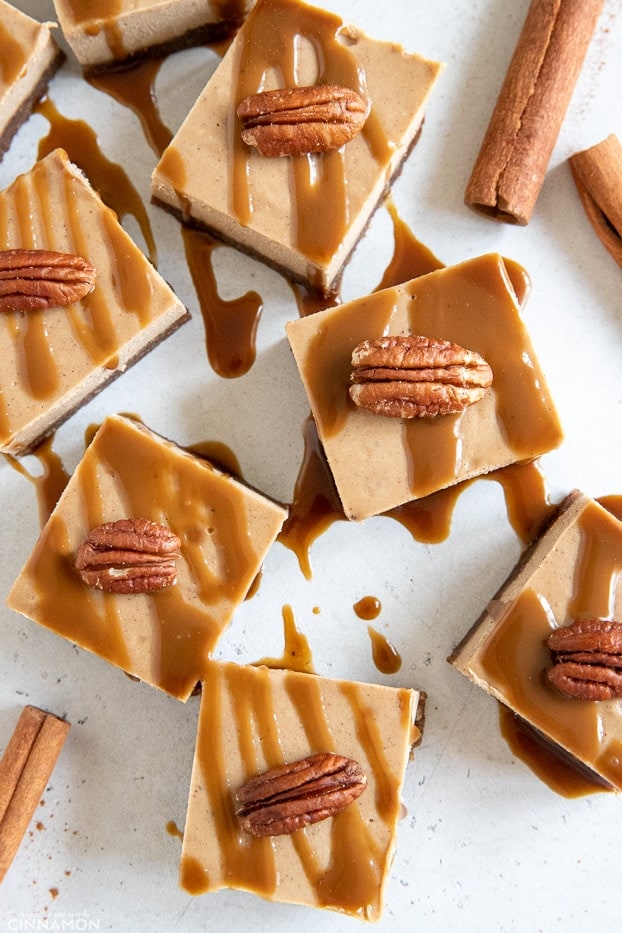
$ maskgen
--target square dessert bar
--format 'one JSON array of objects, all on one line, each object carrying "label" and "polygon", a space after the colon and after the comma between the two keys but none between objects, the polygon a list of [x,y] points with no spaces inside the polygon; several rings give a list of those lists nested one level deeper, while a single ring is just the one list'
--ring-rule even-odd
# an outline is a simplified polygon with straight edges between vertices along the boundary
[{"label": "square dessert bar", "polygon": [[[335,15],[297,0],[259,0],[151,176],[153,199],[187,221],[203,227],[324,294],[334,290],[340,272],[374,210],[412,146],[422,122],[425,106],[442,66],[405,51],[399,45],[373,40]],[[236,110],[241,101],[258,91],[331,84],[358,92],[370,109],[363,131],[344,145],[329,151],[268,158],[243,142]]]},{"label": "square dessert bar", "polygon": [[[569,757],[616,791],[622,791],[622,713],[619,699],[592,700],[563,691],[549,680],[549,673],[557,663],[547,641],[552,632],[561,632],[578,619],[622,621],[622,523],[599,503],[575,490],[564,500],[554,521],[529,550],[449,659],[454,667],[521,718],[564,757]],[[592,625],[582,638],[580,669],[574,689],[591,693],[590,681],[597,679],[609,663],[595,652],[606,651]],[[615,676],[616,661],[615,651],[609,654],[610,670]],[[602,621],[595,624],[606,631],[610,626]]]},{"label": "square dessert bar", "polygon": [[14,135],[30,114],[33,106],[45,93],[49,81],[62,62],[64,55],[52,36],[52,24],[39,22],[26,15],[4,0],[0,0],[0,159],[7,150]]},{"label": "square dessert bar", "polygon": [[[205,661],[260,570],[265,554],[277,535],[287,514],[284,509],[203,460],[190,454],[130,419],[112,415],[102,424],[75,471],[8,596],[6,605],[133,675],[185,702],[202,676]],[[175,584],[145,592],[104,591],[84,581],[75,564],[78,548],[99,525],[126,519],[145,519],[163,526],[180,539]]]},{"label": "square dessert bar", "polygon": [[65,253],[89,261],[95,269],[95,287],[80,302],[25,311],[4,309],[0,317],[0,451],[14,455],[26,453],[99,390],[190,317],[187,310],[118,222],[116,215],[101,200],[80,170],[69,160],[65,151],[57,148],[0,194],[0,250],[39,250]]},{"label": "square dessert bar", "polygon": [[[563,438],[555,410],[521,317],[516,295],[502,256],[491,253],[288,323],[287,333],[309,400],[323,447],[347,516],[357,521],[514,462],[532,459],[557,446]],[[390,335],[417,335],[451,342],[481,355],[492,369],[492,384],[481,399],[459,413],[420,418],[387,417],[356,406],[349,396],[353,350],[360,342]]]},{"label": "square dessert bar", "polygon": [[[401,807],[400,794],[412,746],[420,737],[421,695],[415,690],[337,680],[311,674],[214,661],[205,670],[187,816],[184,832],[180,876],[181,887],[196,895],[227,887],[252,891],[268,899],[336,910],[364,919],[377,920],[382,912],[384,892],[391,865]],[[236,791],[251,778],[273,768],[297,762],[321,752],[333,752],[357,762],[367,778],[366,790],[339,813],[290,833],[272,836],[255,836],[242,827],[237,814]]]},{"label": "square dessert bar", "polygon": [[238,26],[252,4],[252,0],[159,0],[54,0],[57,15],[66,40],[83,68],[88,71],[102,70],[143,57],[160,55],[182,48],[221,38]]}]

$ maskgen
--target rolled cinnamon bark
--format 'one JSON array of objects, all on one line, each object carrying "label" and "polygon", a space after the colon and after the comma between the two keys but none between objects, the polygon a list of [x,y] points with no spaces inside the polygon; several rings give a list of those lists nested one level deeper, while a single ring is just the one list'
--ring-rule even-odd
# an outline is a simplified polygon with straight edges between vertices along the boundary
[{"label": "rolled cinnamon bark", "polygon": [[528,13],[465,193],[465,204],[487,216],[512,224],[525,225],[529,222],[547,170],[547,166],[599,16],[605,0],[532,0]]},{"label": "rolled cinnamon bark", "polygon": [[40,800],[70,728],[70,723],[32,706],[25,706],[20,716],[13,734],[0,761],[0,884],[3,879],[16,853],[27,827]]},{"label": "rolled cinnamon bark", "polygon": [[612,134],[606,139],[594,146],[570,157],[569,162],[578,191],[587,216],[600,240],[611,254],[619,266],[622,266],[622,145],[616,135]]}]

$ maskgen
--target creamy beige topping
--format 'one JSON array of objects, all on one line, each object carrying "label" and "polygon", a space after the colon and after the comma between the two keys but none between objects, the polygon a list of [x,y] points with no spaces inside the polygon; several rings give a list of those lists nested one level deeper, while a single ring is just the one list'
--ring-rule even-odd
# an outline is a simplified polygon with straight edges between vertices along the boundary
[{"label": "creamy beige topping", "polygon": [[232,25],[241,21],[252,4],[252,0],[54,0],[58,17],[66,38],[80,62],[89,68],[110,64],[145,51],[152,47],[173,43],[190,33],[221,24]]},{"label": "creamy beige topping", "polygon": [[[204,677],[195,756],[182,854],[181,885],[193,895],[226,887],[247,889],[270,899],[333,909],[372,920],[379,918],[400,814],[400,792],[408,759],[419,698],[416,691],[335,680],[304,673],[211,662]],[[368,777],[367,791],[340,814],[287,836],[256,838],[245,835],[235,814],[235,792],[248,778],[271,767],[304,758],[315,751],[334,751],[355,759]]]},{"label": "creamy beige topping", "polygon": [[578,495],[542,539],[516,579],[512,578],[496,597],[478,625],[457,650],[453,659],[455,666],[502,702],[547,738],[622,792],[622,713],[617,700],[597,702],[573,699],[564,696],[545,679],[545,672],[551,665],[551,656],[545,640],[552,630],[582,616],[620,620],[622,613],[622,523],[596,502]]},{"label": "creamy beige topping", "polygon": [[95,289],[84,299],[69,306],[22,314],[18,312],[4,313],[0,320],[0,449],[19,454],[135,358],[186,318],[187,312],[165,282],[119,224],[113,211],[104,205],[80,171],[70,163],[64,151],[57,149],[0,193],[0,248],[49,249],[81,256],[94,264],[97,276]]},{"label": "creamy beige topping", "polygon": [[[285,518],[285,510],[209,465],[126,418],[114,417],[106,419],[82,459],[9,595],[7,605],[135,676],[185,700],[202,675],[203,665],[235,610],[245,596]],[[181,556],[177,562],[177,584],[152,594],[124,595],[102,592],[83,583],[74,566],[76,550],[92,529],[105,522],[138,517],[162,523],[181,539]]]},{"label": "creamy beige topping", "polygon": [[[357,240],[392,175],[401,162],[420,125],[424,107],[441,67],[405,51],[397,45],[372,40],[333,14],[295,0],[259,0],[154,172],[152,190],[156,199],[310,283],[320,291],[328,289]],[[268,160],[242,143],[236,108],[242,99],[257,91],[313,84],[336,84],[356,90],[371,106],[363,132],[338,151]]]},{"label": "creamy beige topping", "polygon": [[[502,257],[492,254],[411,280],[406,283],[289,323],[287,332],[345,511],[349,518],[361,519],[431,493],[465,479],[544,453],[561,442],[561,431],[546,384],[520,316],[518,303]],[[493,384],[483,399],[459,414],[430,419],[385,419],[356,408],[348,397],[352,351],[359,342],[390,334],[413,334],[449,340],[478,352],[493,368]]]}]

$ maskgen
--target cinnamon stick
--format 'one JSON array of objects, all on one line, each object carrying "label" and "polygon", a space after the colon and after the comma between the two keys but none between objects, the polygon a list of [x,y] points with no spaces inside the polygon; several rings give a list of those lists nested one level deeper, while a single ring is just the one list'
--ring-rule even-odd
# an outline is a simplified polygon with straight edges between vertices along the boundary
[{"label": "cinnamon stick", "polygon": [[512,224],[525,225],[529,222],[543,183],[549,161],[604,0],[532,0],[514,53],[465,193],[465,203],[485,215]]},{"label": "cinnamon stick", "polygon": [[619,266],[622,266],[622,146],[616,135],[612,134],[606,139],[594,146],[570,157],[569,161],[572,172],[582,203],[588,218],[600,240],[611,254]]},{"label": "cinnamon stick", "polygon": [[0,761],[0,884],[3,879],[18,849],[24,834],[44,791],[70,727],[69,723],[51,714],[32,706],[26,706],[22,711],[12,736]]}]

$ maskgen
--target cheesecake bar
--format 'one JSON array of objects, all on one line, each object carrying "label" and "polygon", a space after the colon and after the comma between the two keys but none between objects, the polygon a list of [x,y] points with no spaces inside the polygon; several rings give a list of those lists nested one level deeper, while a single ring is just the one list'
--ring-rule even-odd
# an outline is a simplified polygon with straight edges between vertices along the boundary
[{"label": "cheesecake bar", "polygon": [[57,15],[66,40],[85,71],[99,71],[129,63],[148,56],[159,56],[179,49],[225,37],[240,24],[252,4],[252,0],[54,0]]},{"label": "cheesecake bar", "polygon": [[[563,437],[549,391],[521,317],[519,304],[502,256],[491,253],[288,323],[287,334],[310,404],[320,438],[347,518],[361,520],[460,482],[517,462],[532,459],[557,446]],[[478,401],[445,413],[431,411],[429,416],[383,416],[372,403],[360,408],[352,399],[353,353],[360,344],[381,340],[398,364],[386,380],[365,388],[378,398],[394,394],[408,380],[412,388],[419,364],[402,355],[405,337],[458,345],[472,356],[458,356],[463,369],[471,369],[465,361],[479,357],[487,366],[487,381],[479,363],[474,375],[492,384],[477,388]],[[452,375],[439,358],[429,366],[429,347],[420,351],[427,368],[421,377],[426,393],[431,381],[438,396],[453,397]],[[371,384],[386,368],[355,377]],[[443,353],[458,353],[443,344]],[[477,389],[469,387],[467,393],[474,396]]]},{"label": "cheesecake bar", "polygon": [[[416,139],[428,99],[442,67],[394,44],[374,40],[328,11],[294,0],[259,0],[161,159],[152,176],[152,198],[188,222],[204,228],[323,294],[334,291],[341,271],[374,210]],[[276,136],[276,157],[264,156],[256,146],[244,143],[238,108],[246,101],[245,116],[261,107],[253,95],[273,91],[260,133]],[[336,147],[326,151],[301,151],[301,140],[308,132],[314,137],[331,138]],[[359,123],[360,106],[368,113],[362,129],[344,144],[337,128]],[[358,112],[341,102],[356,95]],[[282,109],[295,93],[295,105]]]},{"label": "cheesecake bar", "polygon": [[[179,878],[183,889],[196,896],[226,887],[251,891],[267,899],[335,910],[367,920],[377,920],[381,914],[401,810],[400,794],[412,746],[420,737],[421,694],[414,690],[338,680],[310,674],[212,660],[205,670]],[[322,780],[335,755],[347,759],[352,769],[346,781],[339,783],[342,809],[334,805],[334,796],[322,797]],[[265,771],[277,768],[282,791],[280,800],[269,800],[257,786],[265,783]],[[302,807],[294,802],[306,771],[315,771],[318,781],[305,787]],[[239,813],[241,798],[250,816]],[[322,806],[325,818],[312,822]]]},{"label": "cheesecake bar", "polygon": [[449,659],[453,666],[530,726],[550,748],[614,791],[622,791],[622,713],[617,682],[622,680],[622,522],[596,501],[575,490],[564,500],[550,526],[531,547]]},{"label": "cheesecake bar", "polygon": [[[2,266],[0,332],[0,451],[14,455],[26,453],[104,386],[190,317],[186,309],[119,223],[114,212],[104,204],[81,171],[69,159],[64,150],[56,149],[19,177],[0,196],[0,262]],[[70,256],[76,264],[88,261],[95,270],[95,287],[80,301],[55,305],[53,296],[47,306],[12,311],[10,297],[4,294],[12,274],[15,291],[23,287],[17,268],[21,251],[32,260],[38,250],[43,266],[50,251]]]},{"label": "cheesecake bar", "polygon": [[287,511],[254,490],[127,417],[111,416],[103,422],[76,469],[9,594],[6,605],[138,678],[185,702],[201,678],[205,661],[259,572],[266,553],[282,526]]},{"label": "cheesecake bar", "polygon": [[49,81],[62,62],[64,55],[52,36],[53,23],[41,23],[26,15],[4,0],[0,0],[0,159],[6,152],[15,133],[30,115],[33,105],[45,94]]}]

